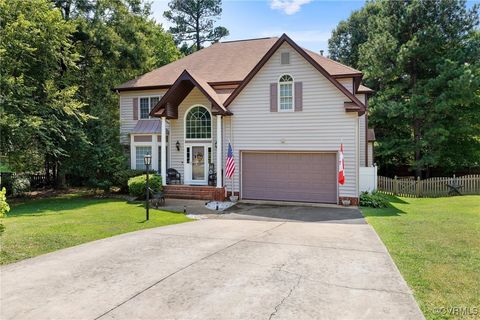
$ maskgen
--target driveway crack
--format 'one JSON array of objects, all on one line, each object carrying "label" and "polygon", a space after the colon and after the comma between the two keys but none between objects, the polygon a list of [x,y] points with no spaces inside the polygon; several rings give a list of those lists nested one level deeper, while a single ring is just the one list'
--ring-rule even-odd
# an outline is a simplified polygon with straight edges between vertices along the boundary
[{"label": "driveway crack", "polygon": [[[198,263],[215,255],[236,245],[248,239],[248,238],[241,239],[225,247],[220,249],[197,260],[179,269],[174,272],[169,274],[143,289],[133,295],[100,315],[94,318],[94,320],[97,320],[103,317],[118,308],[157,285],[174,275]],[[254,236],[262,235],[261,234],[267,233],[279,227],[285,223],[283,222]]]},{"label": "driveway crack", "polygon": [[303,276],[299,275],[296,282],[291,288],[286,296],[274,307],[274,311],[270,314],[269,319],[270,320],[276,315],[280,308],[291,295],[298,286],[302,277]]}]

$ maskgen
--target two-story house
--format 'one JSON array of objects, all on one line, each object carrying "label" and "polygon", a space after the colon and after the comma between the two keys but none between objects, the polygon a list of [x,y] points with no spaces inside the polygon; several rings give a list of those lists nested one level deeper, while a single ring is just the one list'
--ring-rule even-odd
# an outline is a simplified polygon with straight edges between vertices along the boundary
[{"label": "two-story house", "polygon": [[[360,167],[372,166],[374,132],[368,129],[367,99],[372,90],[361,85],[362,73],[311,51],[301,48],[285,34],[278,38],[268,38],[223,42],[215,44],[116,87],[120,100],[121,143],[129,148],[131,169],[144,169],[143,158],[146,153],[152,154],[152,165],[162,176],[168,194],[180,195],[182,186],[171,187],[167,178],[167,169],[172,168],[180,173],[185,197],[193,194],[194,186],[208,186],[212,171],[217,172],[213,186],[198,188],[201,198],[220,197],[232,189],[242,199],[336,203],[343,199],[350,199],[353,204],[358,203]],[[225,179],[225,162],[229,142],[232,146],[236,167],[233,179]],[[341,143],[344,148],[345,174],[345,184],[338,184],[339,152]]]}]

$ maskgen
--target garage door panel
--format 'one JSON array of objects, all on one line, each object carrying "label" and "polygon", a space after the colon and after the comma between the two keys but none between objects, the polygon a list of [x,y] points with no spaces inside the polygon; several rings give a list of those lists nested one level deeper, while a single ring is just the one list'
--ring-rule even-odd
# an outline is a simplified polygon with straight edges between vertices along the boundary
[{"label": "garage door panel", "polygon": [[247,199],[272,200],[337,203],[336,168],[336,153],[266,153],[246,152],[242,154],[242,198]]}]

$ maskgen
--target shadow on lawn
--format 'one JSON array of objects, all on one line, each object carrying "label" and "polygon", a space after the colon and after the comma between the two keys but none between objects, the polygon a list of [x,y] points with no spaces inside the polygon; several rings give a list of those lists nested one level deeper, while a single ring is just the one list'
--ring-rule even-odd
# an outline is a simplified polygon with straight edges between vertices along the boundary
[{"label": "shadow on lawn", "polygon": [[396,207],[395,204],[410,204],[394,195],[389,195],[385,194],[386,198],[390,205],[386,208],[374,208],[362,207],[361,212],[366,217],[370,217],[381,216],[388,217],[386,216],[397,217],[406,214],[406,212]]}]

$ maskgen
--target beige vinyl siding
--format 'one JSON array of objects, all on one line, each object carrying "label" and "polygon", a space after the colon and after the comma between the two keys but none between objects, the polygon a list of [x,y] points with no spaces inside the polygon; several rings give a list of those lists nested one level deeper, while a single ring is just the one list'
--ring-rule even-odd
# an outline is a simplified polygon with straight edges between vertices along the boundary
[{"label": "beige vinyl siding", "polygon": [[[341,78],[336,80],[341,84],[352,93],[353,93],[353,78]],[[363,101],[362,99],[361,101]]]},{"label": "beige vinyl siding", "polygon": [[[267,150],[306,151],[337,151],[342,141],[345,149],[345,165],[346,183],[339,187],[339,196],[358,197],[358,133],[359,129],[357,113],[345,113],[344,102],[349,100],[339,90],[293,49],[288,44],[284,44],[271,58],[236,98],[228,108],[235,114],[224,122],[226,138],[224,142],[224,158],[229,138],[233,146],[237,168],[234,179],[235,191],[239,191],[239,169],[240,165],[239,150]],[[297,81],[303,81],[303,111],[297,112],[270,112],[270,83],[277,82],[281,74],[289,73]],[[289,65],[281,65],[280,60],[281,52],[291,52]],[[230,190],[230,182],[225,180],[228,190]]]},{"label": "beige vinyl siding", "polygon": [[150,96],[162,96],[167,90],[145,90],[143,91],[128,91],[119,93],[120,107],[120,143],[126,145],[130,144],[130,140],[129,135],[130,131],[134,128],[138,121],[133,119],[133,99],[136,98]]},{"label": "beige vinyl siding", "polygon": [[[359,125],[359,162],[361,167],[367,166],[366,165],[365,159],[366,145],[367,141],[366,140],[366,131],[365,127],[366,123],[366,117],[364,113],[364,115],[358,117]],[[361,102],[365,103],[365,95],[363,94],[357,94],[356,96]]]},{"label": "beige vinyl siding", "polygon": [[373,145],[374,144],[373,142],[369,142],[368,145],[368,166],[372,166],[374,162]]},{"label": "beige vinyl siding", "polygon": [[[171,146],[170,159],[170,167],[174,168],[181,173],[183,181],[185,179],[184,174],[184,152],[185,142],[184,138],[185,112],[191,107],[195,105],[201,105],[205,107],[211,112],[211,102],[196,88],[194,88],[178,107],[178,119],[173,119],[169,120],[170,128],[170,142]],[[212,162],[215,163],[216,157],[216,152],[214,148],[216,136],[216,117],[212,115]],[[180,143],[180,151],[177,151],[175,144],[178,140]]]},{"label": "beige vinyl siding", "polygon": [[366,139],[365,122],[366,119],[365,115],[361,115],[363,116],[358,117],[359,125],[359,147],[360,145],[359,152],[359,162],[361,167],[362,167],[366,166],[365,159],[366,161],[365,154]]}]

